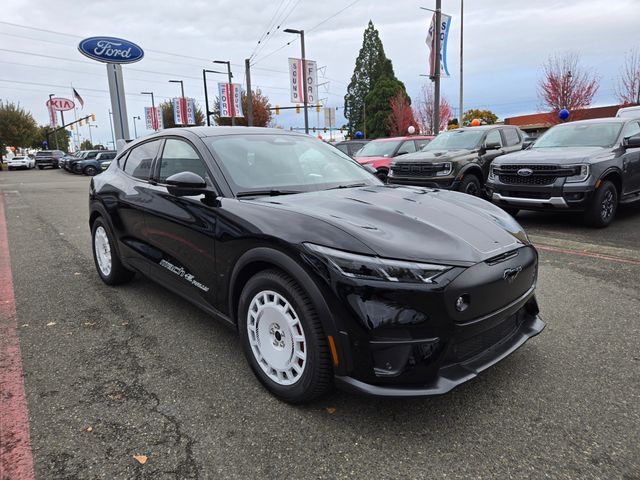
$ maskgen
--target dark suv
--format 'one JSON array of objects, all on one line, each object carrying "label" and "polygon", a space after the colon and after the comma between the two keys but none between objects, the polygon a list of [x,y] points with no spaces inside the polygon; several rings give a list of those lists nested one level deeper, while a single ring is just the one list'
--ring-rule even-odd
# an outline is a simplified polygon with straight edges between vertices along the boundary
[{"label": "dark suv", "polygon": [[530,149],[502,157],[492,165],[488,186],[488,190],[494,202],[515,215],[519,209],[548,211],[583,212],[587,224],[597,227],[604,227],[611,223],[619,203],[629,203],[640,199],[640,119],[612,118],[602,118],[557,125],[546,132]]},{"label": "dark suv", "polygon": [[36,153],[36,166],[41,170],[45,168],[45,167],[58,168],[58,163],[60,158],[61,158],[66,154],[62,151],[58,150],[44,150]]},{"label": "dark suv", "polygon": [[489,166],[495,158],[505,154],[521,150],[524,136],[516,126],[492,126],[467,127],[441,133],[420,151],[399,157],[391,165],[387,183],[394,184],[425,186],[456,190],[478,196],[482,193],[489,171]]}]

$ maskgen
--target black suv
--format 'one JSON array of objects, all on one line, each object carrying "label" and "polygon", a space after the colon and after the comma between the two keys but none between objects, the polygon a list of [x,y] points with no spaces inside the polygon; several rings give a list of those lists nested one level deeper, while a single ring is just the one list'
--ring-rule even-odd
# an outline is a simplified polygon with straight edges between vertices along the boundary
[{"label": "black suv", "polygon": [[509,355],[544,328],[535,298],[538,256],[521,227],[512,217],[490,202],[455,192],[385,185],[350,157],[318,139],[277,129],[224,127],[198,127],[165,130],[135,141],[122,150],[106,171],[92,178],[90,189],[90,224],[96,268],[101,280],[110,285],[125,283],[138,271],[177,293],[236,330],[248,361],[259,380],[275,395],[290,402],[308,401],[327,391],[335,383],[348,390],[382,396],[415,396],[443,394]]},{"label": "black suv", "polygon": [[629,203],[640,199],[640,119],[604,118],[560,124],[550,129],[529,149],[503,157],[493,163],[487,187],[494,202],[515,215],[519,209],[566,212],[583,212],[587,224],[597,227],[604,227],[610,224],[614,217],[619,203]]},{"label": "black suv", "polygon": [[391,164],[387,183],[394,184],[424,186],[456,190],[478,196],[482,193],[489,171],[489,166],[494,159],[502,155],[521,150],[524,136],[518,127],[489,125],[491,126],[467,127],[441,133],[420,151],[399,157]]},{"label": "black suv", "polygon": [[61,158],[64,157],[65,153],[59,150],[44,150],[36,153],[36,166],[41,170],[45,168],[45,167],[58,168],[58,163]]}]

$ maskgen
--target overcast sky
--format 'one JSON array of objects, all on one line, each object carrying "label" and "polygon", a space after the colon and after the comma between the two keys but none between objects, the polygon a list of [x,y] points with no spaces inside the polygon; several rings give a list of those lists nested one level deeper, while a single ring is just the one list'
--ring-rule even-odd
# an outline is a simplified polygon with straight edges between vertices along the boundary
[{"label": "overcast sky", "polygon": [[[48,121],[45,103],[49,93],[69,97],[71,83],[85,99],[83,114],[96,113],[98,127],[92,132],[94,142],[110,142],[108,85],[105,65],[82,56],[77,49],[78,41],[87,36],[114,36],[133,41],[146,50],[143,61],[123,67],[129,117],[142,115],[149,100],[138,92],[152,90],[159,101],[179,95],[179,85],[168,83],[168,79],[184,79],[186,94],[204,105],[202,68],[218,69],[210,60],[231,60],[236,81],[244,82],[244,59],[251,55],[275,14],[279,21],[253,59],[252,82],[268,96],[273,105],[289,106],[287,58],[299,56],[299,43],[292,35],[281,32],[285,28],[305,29],[307,57],[326,67],[319,82],[330,82],[320,90],[329,107],[340,107],[336,120],[342,124],[343,98],[352,73],[367,23],[370,18],[379,31],[387,56],[392,60],[396,75],[406,85],[409,95],[415,98],[426,79],[419,74],[426,73],[428,50],[424,40],[431,14],[418,7],[434,8],[434,0],[342,0],[246,0],[241,2],[228,0],[155,0],[151,2],[113,0],[100,2],[61,0],[4,0],[0,20],[0,98],[21,103],[42,125]],[[575,52],[582,56],[582,64],[598,73],[602,83],[593,104],[602,105],[615,104],[615,83],[627,50],[640,47],[640,0],[466,0],[464,26],[465,108],[491,108],[500,118],[539,111],[536,84],[543,61],[552,53]],[[443,11],[453,16],[448,49],[450,77],[442,81],[443,92],[455,108],[458,104],[460,12],[460,0],[443,0]],[[286,128],[303,125],[303,117],[290,111],[275,118]],[[210,92],[215,90],[215,82],[225,77],[211,75]],[[139,135],[147,132],[142,121],[136,122]],[[310,126],[316,125],[315,110],[310,115]],[[346,7],[342,13],[327,21],[323,21]]]}]

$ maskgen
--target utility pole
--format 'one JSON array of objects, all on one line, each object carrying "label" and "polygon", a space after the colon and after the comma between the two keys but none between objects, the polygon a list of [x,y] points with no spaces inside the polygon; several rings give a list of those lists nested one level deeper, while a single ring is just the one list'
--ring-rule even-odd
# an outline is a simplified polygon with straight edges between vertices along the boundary
[{"label": "utility pole", "polygon": [[231,125],[232,126],[236,126],[235,117],[235,94],[232,81],[233,76],[231,70],[231,65],[230,61],[224,61],[216,60],[212,63],[226,64],[227,68],[229,88],[229,92],[231,97],[230,100]]},{"label": "utility pole", "polygon": [[434,132],[436,136],[439,132],[440,124],[440,83],[441,71],[440,66],[441,44],[441,39],[440,35],[441,29],[441,0],[436,0],[434,33],[435,37],[435,51],[433,56],[434,60]]},{"label": "utility pole", "polygon": [[112,137],[112,145],[114,150],[116,150],[115,138],[114,133],[112,119],[112,114],[111,110],[109,110],[110,124],[111,133]]},{"label": "utility pole", "polygon": [[461,0],[460,21],[460,81],[459,104],[459,111],[458,122],[459,126],[462,126],[463,107],[463,38],[463,27],[464,19],[463,21],[464,9],[464,0]]},{"label": "utility pole", "polygon": [[296,34],[300,35],[301,45],[301,56],[302,70],[303,92],[304,115],[305,127],[305,133],[308,134],[309,133],[308,112],[307,71],[305,53],[304,30],[286,29],[283,32]]},{"label": "utility pole", "polygon": [[250,64],[250,59],[245,59],[245,71],[247,90],[246,96],[247,100],[247,125],[251,127],[253,124],[253,119],[252,96],[253,96],[252,91],[251,83]]},{"label": "utility pole", "polygon": [[207,126],[210,126],[210,116],[212,112],[210,112],[209,107],[208,92],[206,80],[206,75],[207,69],[202,69],[203,77],[204,90],[205,98],[205,110]]}]

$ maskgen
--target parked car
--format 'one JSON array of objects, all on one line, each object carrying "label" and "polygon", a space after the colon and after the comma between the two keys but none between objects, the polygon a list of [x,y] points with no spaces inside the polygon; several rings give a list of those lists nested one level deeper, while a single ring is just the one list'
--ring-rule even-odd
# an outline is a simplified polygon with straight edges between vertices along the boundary
[{"label": "parked car", "polygon": [[80,156],[69,160],[65,163],[65,169],[70,172],[77,173],[75,169],[75,165],[79,162],[85,160],[91,159],[95,159],[97,155],[102,151],[99,150],[88,150],[82,152]]},{"label": "parked car", "polygon": [[582,212],[587,224],[597,227],[607,227],[613,219],[619,204],[640,200],[640,120],[621,117],[578,121],[557,125],[550,129],[528,150],[505,156],[494,162],[487,187],[493,201],[515,216],[519,209],[562,212]]},{"label": "parked car", "polygon": [[89,192],[92,250],[98,275],[108,286],[128,282],[136,271],[162,284],[237,331],[247,359],[259,381],[278,398],[295,403],[308,402],[329,390],[334,383],[348,390],[379,396],[417,396],[443,394],[504,358],[544,328],[535,298],[538,256],[517,221],[493,204],[467,195],[419,188],[387,186],[348,156],[318,139],[278,129],[221,127],[196,127],[165,130],[127,144],[105,172],[91,179]]},{"label": "parked car", "polygon": [[380,179],[385,181],[389,171],[389,166],[393,158],[397,156],[415,152],[420,150],[434,138],[433,136],[411,136],[407,137],[397,137],[376,139],[369,142],[358,151],[354,158],[360,163],[364,165],[369,165],[377,171]]},{"label": "parked car", "polygon": [[58,164],[59,168],[67,169],[66,168],[66,163],[69,161],[74,160],[81,157],[84,152],[85,151],[78,150],[70,154],[65,155],[59,159]]},{"label": "parked car", "polygon": [[616,117],[633,118],[640,118],[640,105],[635,105],[637,106],[624,107],[619,109],[616,114]]},{"label": "parked car", "polygon": [[29,156],[16,156],[6,161],[8,170],[21,169],[28,169],[35,168],[35,159]]},{"label": "parked car", "polygon": [[397,158],[392,162],[387,182],[392,184],[424,186],[461,191],[465,193],[478,196],[482,195],[491,162],[496,158],[507,153],[522,150],[523,136],[518,127],[502,125],[482,126],[461,128],[441,133],[421,151]]},{"label": "parked car", "polygon": [[[82,160],[75,163],[73,169],[73,173],[80,173],[91,176],[97,175],[97,174],[102,172],[115,157],[117,153],[114,151],[102,151],[97,154],[95,158]],[[103,168],[104,163],[108,164]]]},{"label": "parked car", "polygon": [[339,142],[337,142],[334,146],[346,154],[353,158],[360,149],[369,142],[369,140],[363,139],[356,139],[352,140],[348,140]]},{"label": "parked car", "polygon": [[44,150],[36,153],[36,166],[41,170],[47,167],[56,168],[60,167],[58,163],[60,158],[61,158],[66,154],[60,150]]}]

